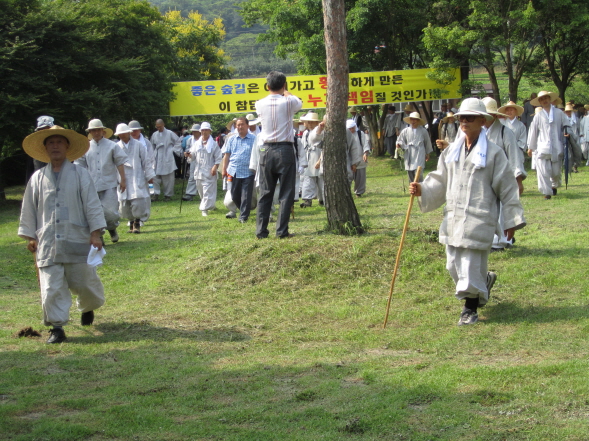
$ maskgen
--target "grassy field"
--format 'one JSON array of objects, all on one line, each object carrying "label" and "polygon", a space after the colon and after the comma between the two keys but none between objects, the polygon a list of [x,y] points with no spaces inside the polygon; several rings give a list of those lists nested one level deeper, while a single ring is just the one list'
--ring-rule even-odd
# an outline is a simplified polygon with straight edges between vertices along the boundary
[{"label": "grassy field", "polygon": [[[403,255],[387,329],[381,329],[389,286],[409,196],[402,191],[407,182],[396,161],[380,158],[370,160],[367,195],[355,201],[368,233],[358,237],[342,237],[324,233],[325,213],[320,206],[297,210],[290,229],[297,236],[289,240],[255,240],[253,222],[243,225],[225,218],[221,199],[207,219],[200,215],[197,202],[185,203],[179,215],[179,201],[154,203],[152,217],[140,235],[121,234],[120,243],[107,245],[105,264],[98,270],[106,289],[107,304],[97,311],[94,326],[81,328],[78,313],[73,307],[67,343],[47,346],[32,258],[16,235],[21,187],[10,190],[11,201],[0,210],[0,440],[589,440],[589,279],[589,232],[587,228],[589,169],[584,167],[550,202],[537,192],[535,172],[530,172],[522,199],[529,225],[518,233],[516,247],[490,256],[490,268],[499,274],[489,305],[480,310],[481,322],[471,327],[456,327],[461,305],[453,296],[453,283],[445,269],[445,251],[436,239],[443,212],[423,214],[415,206]],[[44,332],[42,338],[16,338],[15,333],[27,325]]]}]

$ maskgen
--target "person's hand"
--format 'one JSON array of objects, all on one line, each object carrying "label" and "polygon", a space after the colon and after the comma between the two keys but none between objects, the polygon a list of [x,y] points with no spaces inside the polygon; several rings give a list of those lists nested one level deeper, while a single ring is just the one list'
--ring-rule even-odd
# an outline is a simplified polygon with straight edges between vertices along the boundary
[{"label": "person's hand", "polygon": [[516,178],[516,181],[518,185],[519,195],[521,195],[522,194],[524,190],[523,183],[523,176],[521,175]]},{"label": "person's hand", "polygon": [[425,159],[426,162],[429,161],[429,154],[426,154]]},{"label": "person's hand", "polygon": [[99,250],[103,249],[102,248],[101,232],[100,230],[96,230],[91,233],[90,240],[90,244]]},{"label": "person's hand", "polygon": [[321,162],[319,161],[321,160],[317,161],[314,167],[315,169],[319,169],[320,168],[320,164]]},{"label": "person's hand", "polygon": [[216,165],[212,167],[211,172],[211,176],[215,176],[217,173],[217,167]]},{"label": "person's hand", "polygon": [[27,245],[27,249],[31,252],[33,253],[37,251],[38,247],[38,243],[36,240],[30,239]]},{"label": "person's hand", "polygon": [[190,152],[186,151],[188,152],[184,152],[185,159],[186,157],[187,159],[190,155]]},{"label": "person's hand", "polygon": [[528,156],[531,158],[533,155],[533,151],[530,149],[528,149]]},{"label": "person's hand", "polygon": [[154,183],[154,179],[152,177],[148,182],[148,184],[153,184]]},{"label": "person's hand", "polygon": [[364,152],[363,157],[363,161],[367,163],[368,161],[368,152]]},{"label": "person's hand", "polygon": [[227,171],[227,169],[225,168],[223,168],[222,173],[222,177],[225,178],[228,176]]},{"label": "person's hand", "polygon": [[570,138],[570,134],[566,133],[563,135],[568,138],[569,136]]},{"label": "person's hand", "polygon": [[122,180],[124,181],[121,181],[119,185],[120,189],[121,194],[122,193],[125,192],[126,188],[126,181]]},{"label": "person's hand", "polygon": [[504,233],[507,238],[508,241],[511,241],[514,236],[515,230],[515,228],[509,228],[511,229],[504,230]]},{"label": "person's hand", "polygon": [[353,172],[354,173],[356,172],[357,168],[357,166],[356,165],[352,165],[351,168],[351,169]]},{"label": "person's hand", "polygon": [[411,182],[409,186],[409,192],[410,194],[418,197],[421,196],[421,184],[419,183]]},{"label": "person's hand", "polygon": [[448,142],[444,140],[439,139],[437,140],[436,141],[436,146],[439,148],[437,149],[443,150],[448,147],[449,143]]}]

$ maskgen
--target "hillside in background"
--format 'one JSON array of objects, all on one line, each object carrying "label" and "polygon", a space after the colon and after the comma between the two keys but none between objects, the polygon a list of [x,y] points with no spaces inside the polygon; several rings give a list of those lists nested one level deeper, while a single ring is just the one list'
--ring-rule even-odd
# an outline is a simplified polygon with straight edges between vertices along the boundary
[{"label": "hillside in background", "polygon": [[280,70],[287,74],[293,74],[297,72],[296,66],[293,61],[279,58],[274,54],[275,43],[260,43],[256,42],[257,35],[265,32],[266,27],[258,25],[246,28],[244,22],[239,13],[240,9],[239,0],[234,1],[230,0],[148,0],[159,9],[162,14],[170,10],[179,10],[184,17],[191,11],[197,11],[210,21],[216,18],[222,18],[226,32],[225,42],[222,47],[230,59],[229,65],[232,71],[232,78],[238,78],[259,77],[264,76],[271,70]]}]

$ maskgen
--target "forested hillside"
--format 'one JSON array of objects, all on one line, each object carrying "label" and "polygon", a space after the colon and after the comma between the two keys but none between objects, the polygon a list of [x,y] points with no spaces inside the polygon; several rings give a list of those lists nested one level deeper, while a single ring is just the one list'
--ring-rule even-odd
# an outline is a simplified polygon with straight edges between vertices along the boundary
[{"label": "forested hillside", "polygon": [[256,42],[258,34],[266,32],[267,26],[257,24],[247,28],[240,14],[240,0],[148,0],[164,14],[171,10],[179,10],[183,16],[187,16],[191,11],[197,11],[210,21],[220,17],[223,21],[226,33],[225,40],[221,47],[230,59],[228,64],[233,78],[259,77],[274,69],[280,70],[288,74],[296,73],[296,64],[292,61],[279,58],[274,55],[274,49],[277,43]]}]

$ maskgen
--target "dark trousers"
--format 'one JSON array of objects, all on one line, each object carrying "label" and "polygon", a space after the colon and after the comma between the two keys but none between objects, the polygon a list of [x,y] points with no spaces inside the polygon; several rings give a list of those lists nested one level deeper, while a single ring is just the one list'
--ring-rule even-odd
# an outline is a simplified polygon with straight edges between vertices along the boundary
[{"label": "dark trousers", "polygon": [[[409,182],[414,182],[417,170],[408,170],[407,172],[408,174]],[[419,182],[423,182],[424,178],[424,176],[423,169],[419,179]]]},{"label": "dark trousers", "polygon": [[257,211],[257,226],[256,237],[265,238],[269,236],[268,225],[276,184],[280,179],[279,206],[276,233],[277,237],[287,237],[289,220],[295,197],[296,163],[293,143],[277,143],[273,144],[264,144],[263,149],[260,153],[259,168],[259,195]]},{"label": "dark trousers", "polygon": [[249,218],[251,207],[252,194],[254,187],[254,175],[246,178],[233,178],[231,189],[231,196],[233,201],[240,210],[240,214],[239,219],[246,220]]}]

